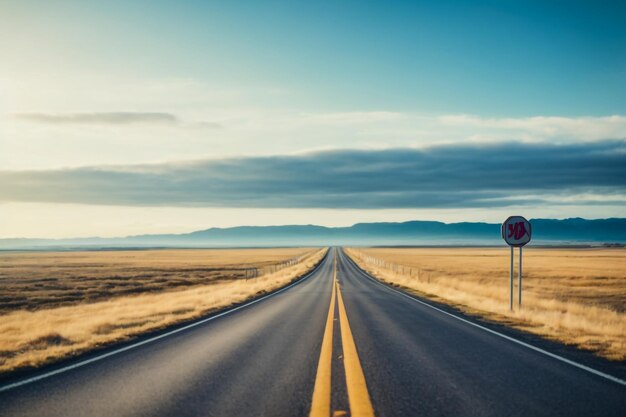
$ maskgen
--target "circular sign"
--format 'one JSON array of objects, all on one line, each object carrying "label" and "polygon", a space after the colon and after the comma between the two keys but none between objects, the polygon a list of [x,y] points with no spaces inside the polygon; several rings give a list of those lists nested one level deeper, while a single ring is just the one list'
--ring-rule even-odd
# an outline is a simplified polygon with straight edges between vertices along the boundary
[{"label": "circular sign", "polygon": [[523,216],[509,216],[504,222],[501,229],[502,237],[509,246],[518,247],[522,247],[531,241],[531,225]]}]

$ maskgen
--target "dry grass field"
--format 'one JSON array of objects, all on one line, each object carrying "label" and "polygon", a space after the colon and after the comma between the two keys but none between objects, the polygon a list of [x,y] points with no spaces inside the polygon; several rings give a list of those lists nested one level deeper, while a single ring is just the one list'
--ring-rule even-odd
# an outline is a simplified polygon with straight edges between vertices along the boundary
[{"label": "dry grass field", "polygon": [[513,312],[509,312],[509,247],[484,249],[472,248],[382,248],[350,249],[346,252],[364,269],[383,280],[445,303],[454,305],[466,311],[527,331],[593,351],[600,355],[613,360],[626,360],[626,249],[552,249],[524,248],[523,307],[517,310],[517,301]]},{"label": "dry grass field", "polygon": [[246,278],[247,270],[254,268],[261,269],[309,254],[312,249],[300,248],[280,248],[282,249],[210,250],[137,250],[115,251],[53,252],[0,252],[0,314],[19,309],[34,310],[108,299],[119,296],[160,291],[231,280]]},{"label": "dry grass field", "polygon": [[[47,363],[92,349],[128,339],[143,333],[195,318],[246,300],[286,285],[314,268],[324,256],[326,249],[292,249],[192,250],[163,250],[78,252],[0,253],[0,373]],[[255,278],[248,278],[253,267],[266,272]]]}]

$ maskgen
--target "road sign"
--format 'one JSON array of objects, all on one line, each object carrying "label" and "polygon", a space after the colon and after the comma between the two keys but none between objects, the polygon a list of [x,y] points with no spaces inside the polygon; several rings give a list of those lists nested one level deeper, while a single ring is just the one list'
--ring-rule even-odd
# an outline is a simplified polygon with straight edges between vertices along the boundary
[{"label": "road sign", "polygon": [[522,247],[531,241],[531,225],[523,216],[510,216],[504,222],[501,229],[502,237],[509,246],[516,247]]},{"label": "road sign", "polygon": [[510,247],[511,256],[510,261],[510,310],[513,310],[514,284],[514,248],[519,246],[519,269],[518,302],[520,309],[522,304],[522,247],[530,242],[532,230],[531,229],[531,225],[523,216],[510,216],[502,223],[501,232],[502,237]]}]

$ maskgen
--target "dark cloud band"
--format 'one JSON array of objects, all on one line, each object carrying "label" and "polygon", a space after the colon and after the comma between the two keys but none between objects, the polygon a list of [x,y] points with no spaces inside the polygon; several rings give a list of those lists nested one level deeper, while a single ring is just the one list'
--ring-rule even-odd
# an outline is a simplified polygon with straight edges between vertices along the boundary
[{"label": "dark cloud band", "polygon": [[[595,143],[560,145],[511,143],[492,145],[441,146],[426,149],[354,150],[329,151],[295,156],[280,156],[210,160],[198,162],[42,171],[0,172],[0,201],[26,201],[126,205],[159,205],[245,207],[407,208],[470,207],[504,206],[512,204],[540,204],[546,200],[554,202],[579,194],[601,195],[602,204],[624,204],[623,196],[626,192],[626,141],[604,141]],[[582,200],[580,204],[593,204]]]}]

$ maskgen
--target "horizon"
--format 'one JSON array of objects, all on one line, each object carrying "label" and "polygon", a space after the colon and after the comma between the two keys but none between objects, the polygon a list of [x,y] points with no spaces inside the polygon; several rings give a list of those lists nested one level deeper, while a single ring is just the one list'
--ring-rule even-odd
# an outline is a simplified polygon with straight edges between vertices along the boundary
[{"label": "horizon", "polygon": [[[329,226],[311,223],[305,224],[274,224],[260,225],[248,224],[226,227],[208,227],[189,230],[177,233],[160,233],[156,231],[140,234],[103,236],[93,235],[62,237],[46,237],[42,236],[34,237],[13,236],[9,237],[0,237],[0,241],[15,240],[48,240],[63,241],[97,239],[108,240],[106,239],[119,240],[141,237],[164,236],[184,236],[196,233],[208,232],[216,230],[229,230],[241,228],[279,228],[302,227],[318,227],[328,229],[349,229],[359,225],[393,225],[411,223],[437,223],[449,226],[464,224],[482,224],[492,226],[501,225],[502,222],[491,222],[471,221],[449,222],[433,220],[417,219],[402,221],[395,222],[391,221],[357,222],[347,225],[343,225]],[[595,219],[579,217],[570,217],[566,218],[529,218],[529,222],[538,221],[548,221],[563,222],[575,220],[592,221],[626,220],[626,217],[617,217],[599,218]],[[445,244],[445,239],[439,243]]]},{"label": "horizon", "polygon": [[182,233],[200,228],[307,223],[333,227],[362,222],[399,222],[421,217],[446,222],[499,222],[514,212],[530,218],[618,218],[626,211],[626,9],[618,2],[598,5],[581,2],[491,2],[447,1],[428,3],[399,2],[394,4],[349,2],[294,3],[268,0],[249,4],[190,2],[184,4],[72,1],[56,4],[33,0],[3,2],[0,6],[0,194],[0,237],[124,236],[151,233]]}]

